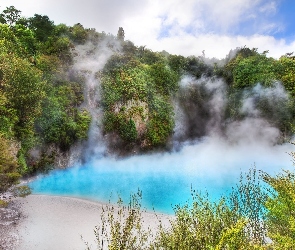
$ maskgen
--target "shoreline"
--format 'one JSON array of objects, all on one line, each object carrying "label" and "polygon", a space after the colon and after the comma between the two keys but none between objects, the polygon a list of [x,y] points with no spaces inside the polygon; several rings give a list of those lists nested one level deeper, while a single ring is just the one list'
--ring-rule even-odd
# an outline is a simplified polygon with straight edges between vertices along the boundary
[{"label": "shoreline", "polygon": [[[104,208],[111,204],[102,202],[74,197],[50,195],[38,194],[32,194],[24,198],[19,197],[12,200],[12,202],[18,211],[19,217],[16,223],[10,226],[10,230],[6,232],[7,242],[11,242],[11,235],[15,236],[13,240],[14,244],[6,249],[28,250],[41,249],[46,250],[63,249],[65,250],[86,249],[85,240],[91,248],[96,249],[95,242],[95,236],[94,232],[95,226],[99,226],[101,222],[101,215]],[[165,226],[169,226],[169,220],[173,216],[142,210],[142,214],[143,228],[150,227],[152,231],[156,231],[160,222]],[[118,205],[111,205],[117,209]],[[83,236],[84,242],[80,237]],[[16,235],[18,239],[15,239]]]}]

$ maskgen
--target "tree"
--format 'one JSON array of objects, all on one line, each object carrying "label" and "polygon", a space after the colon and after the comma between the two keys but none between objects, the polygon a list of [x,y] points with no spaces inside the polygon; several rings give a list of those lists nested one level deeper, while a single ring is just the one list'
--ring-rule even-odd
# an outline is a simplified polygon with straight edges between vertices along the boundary
[{"label": "tree", "polygon": [[155,85],[157,89],[159,89],[162,94],[164,95],[168,95],[171,93],[175,93],[178,88],[178,82],[179,78],[177,74],[169,68],[169,67],[162,63],[156,63],[150,66],[150,73],[153,79]]},{"label": "tree", "polygon": [[9,26],[13,26],[20,18],[20,13],[22,12],[18,10],[13,6],[9,6],[11,7],[8,7],[4,10],[3,11],[0,15],[0,21],[1,23],[5,23],[9,25]]},{"label": "tree", "polygon": [[72,40],[76,43],[80,44],[84,44],[86,42],[87,38],[87,30],[79,23],[76,24],[70,28],[71,36]]},{"label": "tree", "polygon": [[0,54],[0,68],[3,75],[1,83],[1,88],[7,99],[7,106],[11,109],[15,111],[18,118],[18,120],[13,129],[15,131],[15,135],[21,140],[31,136],[34,134],[34,123],[36,119],[41,113],[41,105],[44,95],[44,89],[45,83],[42,78],[42,73],[37,68],[33,67],[29,61],[11,55]]},{"label": "tree", "polygon": [[48,16],[44,15],[44,16],[36,14],[35,13],[34,17],[29,18],[29,28],[34,31],[36,37],[38,41],[43,42],[45,42],[52,34],[54,30],[54,22],[50,20]]},{"label": "tree", "polygon": [[120,26],[117,34],[117,39],[121,41],[124,41],[125,35],[124,29],[121,27]]},{"label": "tree", "polygon": [[267,200],[265,205],[267,209],[266,219],[268,235],[274,243],[274,249],[294,249],[295,247],[295,183],[295,174],[289,171],[284,171],[283,173],[273,177],[265,173],[264,177],[265,181],[270,187],[270,195]]},{"label": "tree", "polygon": [[286,89],[287,90],[288,90],[294,98],[295,94],[295,59],[294,57],[282,56],[279,60],[280,63],[282,68],[281,73],[281,79]]},{"label": "tree", "polygon": [[77,110],[83,101],[83,93],[82,86],[75,82],[68,82],[63,82],[58,84],[60,85],[48,86],[46,97],[42,103],[42,114],[36,121],[37,131],[45,143],[54,143],[60,147],[64,151],[68,150],[72,144],[78,140],[87,138],[91,119],[90,113],[85,110]]},{"label": "tree", "polygon": [[223,199],[215,203],[210,202],[208,198],[197,193],[193,193],[193,202],[191,205],[177,206],[175,210],[175,220],[171,220],[171,227],[167,229],[160,227],[160,231],[152,249],[169,249],[173,250],[182,249],[248,249],[255,249],[246,231],[244,230],[247,223],[246,218],[241,217],[227,205],[225,200]]},{"label": "tree", "polygon": [[14,33],[19,42],[19,43],[23,50],[28,55],[29,55],[33,56],[36,52],[37,42],[34,34],[33,31],[20,24],[16,24],[14,27]]}]

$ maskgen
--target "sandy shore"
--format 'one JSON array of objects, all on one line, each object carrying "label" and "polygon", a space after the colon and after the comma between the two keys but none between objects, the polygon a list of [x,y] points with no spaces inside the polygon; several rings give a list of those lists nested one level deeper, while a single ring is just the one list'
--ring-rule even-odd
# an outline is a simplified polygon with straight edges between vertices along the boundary
[{"label": "sandy shore", "polygon": [[[25,198],[17,198],[14,202],[19,206],[20,218],[17,224],[12,229],[10,233],[19,237],[15,244],[14,249],[21,250],[67,250],[86,249],[86,245],[81,238],[81,234],[86,242],[88,242],[92,249],[96,249],[95,244],[95,236],[93,230],[96,226],[100,224],[100,215],[102,211],[103,204],[96,202],[74,198],[56,196],[36,195],[30,195]],[[151,226],[152,230],[155,230],[159,224],[159,219],[167,225],[170,217],[165,215],[157,215],[147,212],[143,214],[143,219],[146,226]]]}]

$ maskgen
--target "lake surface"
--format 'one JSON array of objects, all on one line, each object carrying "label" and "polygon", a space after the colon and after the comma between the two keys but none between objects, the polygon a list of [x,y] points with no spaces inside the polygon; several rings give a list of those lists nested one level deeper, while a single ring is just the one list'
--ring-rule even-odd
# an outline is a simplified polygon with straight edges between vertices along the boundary
[{"label": "lake surface", "polygon": [[291,158],[288,154],[293,148],[290,144],[271,146],[247,143],[238,145],[230,145],[226,142],[213,140],[209,138],[198,143],[191,145],[187,145],[177,152],[170,153],[135,156],[120,160],[106,157],[94,157],[87,163],[81,166],[76,166],[63,170],[55,170],[44,176],[40,176],[30,184],[34,193],[77,197],[106,202],[111,201],[116,203],[119,195],[127,204],[132,193],[136,193],[138,189],[142,191],[142,206],[148,209],[154,209],[158,212],[173,213],[173,206],[183,204],[191,199],[191,188],[203,192],[208,191],[210,199],[215,200],[231,191],[232,187],[238,183],[241,172],[246,173],[255,165],[257,169],[273,174],[279,173],[283,169],[293,169]]}]

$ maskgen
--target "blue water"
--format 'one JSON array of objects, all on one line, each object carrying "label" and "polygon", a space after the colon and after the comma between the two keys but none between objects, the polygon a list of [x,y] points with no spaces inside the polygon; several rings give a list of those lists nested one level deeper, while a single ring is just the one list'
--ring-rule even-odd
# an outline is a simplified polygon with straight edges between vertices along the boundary
[{"label": "blue water", "polygon": [[252,145],[244,146],[227,147],[222,144],[215,145],[208,141],[195,145],[191,145],[184,148],[179,152],[141,156],[134,156],[126,159],[118,160],[111,158],[92,159],[85,165],[72,167],[64,170],[55,170],[47,175],[40,176],[30,184],[34,193],[77,197],[106,202],[116,202],[119,195],[127,204],[131,194],[137,193],[138,189],[142,191],[142,207],[160,212],[172,214],[174,205],[182,205],[191,199],[191,188],[203,192],[208,192],[211,200],[215,200],[231,191],[231,187],[235,186],[238,182],[240,173],[245,172],[255,164],[257,169],[261,169],[271,173],[276,173],[291,166],[290,156],[286,152],[290,151],[289,144],[270,148],[256,147]]},{"label": "blue water", "polygon": [[128,202],[130,198],[130,194],[135,194],[138,190],[142,191],[143,200],[141,204],[149,210],[154,209],[159,212],[172,213],[174,205],[179,204],[183,204],[190,199],[191,188],[204,191],[206,190],[210,191],[211,195],[217,198],[227,190],[233,184],[230,180],[227,184],[223,184],[211,182],[209,186],[205,179],[201,179],[190,177],[183,173],[172,174],[174,172],[148,172],[144,173],[135,171],[131,172],[120,171],[109,168],[105,169],[106,166],[97,164],[88,164],[80,167],[74,167],[64,170],[56,170],[47,175],[40,177],[30,184],[34,193],[57,195],[72,196],[107,202],[110,200],[115,203],[119,196],[125,201]]}]

